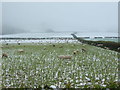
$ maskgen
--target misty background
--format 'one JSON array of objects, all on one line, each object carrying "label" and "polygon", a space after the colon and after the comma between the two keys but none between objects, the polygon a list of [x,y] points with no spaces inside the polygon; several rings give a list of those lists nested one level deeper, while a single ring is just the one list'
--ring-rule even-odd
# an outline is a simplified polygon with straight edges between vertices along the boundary
[{"label": "misty background", "polygon": [[49,33],[54,32],[79,32],[83,33],[88,32],[112,32],[117,33],[118,31],[118,3],[116,2],[74,2],[76,3],[70,2],[5,2],[3,3],[2,4],[2,33],[0,33],[1,34],[5,35],[6,34],[25,33],[36,33],[45,32]]}]

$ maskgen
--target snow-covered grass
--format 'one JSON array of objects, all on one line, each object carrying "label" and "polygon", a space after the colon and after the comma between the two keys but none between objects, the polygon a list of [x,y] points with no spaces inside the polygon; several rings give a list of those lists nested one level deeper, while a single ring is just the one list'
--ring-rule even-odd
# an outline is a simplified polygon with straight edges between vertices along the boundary
[{"label": "snow-covered grass", "polygon": [[[59,86],[57,87],[62,88],[68,87],[72,88],[85,88],[89,87],[93,88],[100,87],[107,87],[107,88],[111,87],[115,87],[118,85],[114,82],[117,82],[118,78],[118,54],[117,52],[96,47],[78,43],[54,43],[54,45],[49,43],[30,44],[28,43],[29,44],[25,44],[17,45],[15,44],[3,45],[2,49],[3,51],[2,52],[7,54],[9,58],[3,57],[2,60],[2,87],[5,88],[35,88],[42,87],[46,85],[53,87]],[[71,55],[72,59],[69,60],[65,59],[59,59],[58,56],[61,55]],[[17,51],[20,49],[24,50],[24,52],[20,53]],[[73,52],[76,50],[80,51],[74,55]],[[81,52],[82,48],[83,48],[87,51],[85,52]]]},{"label": "snow-covered grass", "polygon": [[70,39],[72,40],[66,39],[47,39],[33,40],[29,40],[25,39],[27,40],[21,40],[15,39],[13,40],[0,40],[0,43],[7,44],[11,44],[15,43],[13,44],[24,43],[69,43],[67,42],[72,43],[77,43],[79,42],[75,39]]}]

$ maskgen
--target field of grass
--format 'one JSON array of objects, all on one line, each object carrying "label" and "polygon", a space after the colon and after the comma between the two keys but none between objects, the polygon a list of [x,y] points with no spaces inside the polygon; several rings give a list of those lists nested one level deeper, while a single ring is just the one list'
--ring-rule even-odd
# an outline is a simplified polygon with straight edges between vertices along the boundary
[{"label": "field of grass", "polygon": [[[52,86],[50,85],[57,86],[60,88],[100,88],[98,87],[105,88],[111,88],[118,87],[119,86],[117,82],[118,78],[118,53],[114,51],[104,49],[88,45],[78,43],[74,44],[70,43],[56,43],[54,47],[53,48],[53,44],[26,44],[16,45],[18,44],[3,45],[2,50],[2,52],[7,54],[9,56],[7,57],[3,57],[2,60],[2,88],[33,88],[44,87],[45,85]],[[57,57],[60,55],[71,55],[73,59],[61,59]],[[79,52],[74,55],[72,51],[79,50]],[[24,50],[24,52],[18,52],[19,48]],[[82,52],[81,50],[83,47],[86,51],[87,52]]]}]

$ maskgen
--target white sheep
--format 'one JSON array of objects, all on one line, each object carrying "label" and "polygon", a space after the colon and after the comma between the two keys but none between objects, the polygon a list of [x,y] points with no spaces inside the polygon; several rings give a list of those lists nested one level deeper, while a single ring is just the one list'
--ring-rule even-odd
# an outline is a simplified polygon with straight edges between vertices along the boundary
[{"label": "white sheep", "polygon": [[22,49],[18,49],[17,53],[18,52],[19,53],[23,53],[25,51]]},{"label": "white sheep", "polygon": [[75,55],[79,53],[79,50],[74,50],[76,51],[73,51],[74,56]]},{"label": "white sheep", "polygon": [[71,59],[73,57],[69,55],[59,55],[58,58],[63,59]]}]

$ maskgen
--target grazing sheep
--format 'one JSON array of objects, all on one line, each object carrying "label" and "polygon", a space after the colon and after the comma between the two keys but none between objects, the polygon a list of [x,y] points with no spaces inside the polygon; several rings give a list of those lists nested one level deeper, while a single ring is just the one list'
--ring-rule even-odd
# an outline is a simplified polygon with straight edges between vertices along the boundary
[{"label": "grazing sheep", "polygon": [[77,51],[73,51],[74,56],[75,55],[79,53],[79,50],[75,50]]},{"label": "grazing sheep", "polygon": [[61,48],[63,48],[63,46],[58,47]]},{"label": "grazing sheep", "polygon": [[82,52],[87,52],[86,49],[82,48]]},{"label": "grazing sheep", "polygon": [[73,44],[72,47],[75,47],[75,44]]},{"label": "grazing sheep", "polygon": [[24,51],[23,49],[20,49],[16,52],[21,53],[25,52]]},{"label": "grazing sheep", "polygon": [[69,55],[59,55],[58,58],[63,59],[71,59],[73,57]]},{"label": "grazing sheep", "polygon": [[75,50],[73,53],[74,55],[78,53],[76,52]]},{"label": "grazing sheep", "polygon": [[45,50],[46,50],[46,47],[42,48]]},{"label": "grazing sheep", "polygon": [[9,56],[5,53],[3,53],[2,56],[3,59],[4,57],[7,58]]}]

